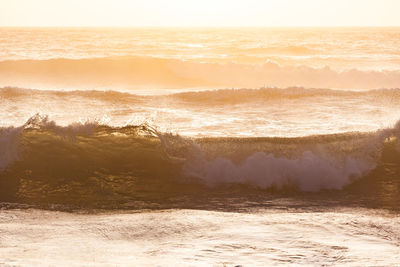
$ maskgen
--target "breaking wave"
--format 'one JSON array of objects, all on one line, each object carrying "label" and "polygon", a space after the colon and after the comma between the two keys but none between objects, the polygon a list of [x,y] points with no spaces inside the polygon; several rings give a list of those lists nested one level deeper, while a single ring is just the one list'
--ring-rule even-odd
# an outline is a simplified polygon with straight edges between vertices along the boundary
[{"label": "breaking wave", "polygon": [[43,116],[37,115],[28,120],[23,126],[0,129],[0,197],[3,200],[16,200],[26,202],[83,203],[93,203],[108,201],[115,204],[131,199],[161,198],[166,195],[187,193],[202,188],[220,189],[229,186],[243,186],[247,188],[282,190],[286,188],[303,191],[339,190],[366,176],[385,162],[399,166],[399,148],[396,140],[400,137],[400,122],[391,128],[372,133],[353,133],[292,138],[202,138],[192,139],[168,133],[161,133],[155,128],[148,125],[132,125],[124,127],[112,127],[95,123],[78,123],[63,127]]},{"label": "breaking wave", "polygon": [[24,87],[33,86],[43,88],[123,88],[127,89],[148,88],[206,88],[247,87],[256,88],[264,84],[279,87],[284,87],[301,85],[306,87],[323,88],[356,88],[365,89],[390,88],[397,87],[400,82],[400,72],[395,70],[371,71],[364,71],[355,69],[343,71],[336,71],[328,66],[324,68],[316,68],[305,66],[281,66],[274,62],[269,61],[258,65],[253,65],[230,63],[223,64],[211,63],[203,63],[173,59],[169,59],[149,57],[128,57],[77,59],[21,60],[0,62],[0,77],[4,86],[15,86]]}]

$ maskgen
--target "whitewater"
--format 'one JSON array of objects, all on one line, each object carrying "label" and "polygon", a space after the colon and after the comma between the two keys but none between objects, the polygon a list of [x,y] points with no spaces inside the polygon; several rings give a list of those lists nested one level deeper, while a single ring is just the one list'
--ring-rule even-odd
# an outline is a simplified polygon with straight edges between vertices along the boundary
[{"label": "whitewater", "polygon": [[400,28],[197,29],[117,28],[0,28],[0,266],[109,266],[118,265],[235,266],[298,265],[395,266],[399,264],[400,246],[399,212],[400,196]]}]

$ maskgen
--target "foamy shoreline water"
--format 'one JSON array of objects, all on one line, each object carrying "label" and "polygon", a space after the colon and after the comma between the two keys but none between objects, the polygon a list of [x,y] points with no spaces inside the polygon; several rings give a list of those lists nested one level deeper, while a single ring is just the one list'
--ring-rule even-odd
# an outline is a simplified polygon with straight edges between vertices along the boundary
[{"label": "foamy shoreline water", "polygon": [[293,210],[286,211],[261,209],[242,213],[193,210],[177,210],[130,212],[115,212],[91,215],[35,210],[0,210],[0,264],[7,266],[69,266],[74,265],[97,266],[129,265],[224,266],[307,265],[322,265],[327,264],[353,266],[393,266],[399,262],[400,249],[399,244],[400,233],[398,216],[394,216],[378,210],[374,211],[361,209],[342,209],[324,212],[305,212]]}]

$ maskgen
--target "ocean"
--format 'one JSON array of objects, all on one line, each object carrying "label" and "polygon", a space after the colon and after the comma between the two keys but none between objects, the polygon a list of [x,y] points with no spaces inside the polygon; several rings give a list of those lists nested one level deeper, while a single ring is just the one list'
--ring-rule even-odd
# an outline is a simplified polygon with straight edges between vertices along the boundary
[{"label": "ocean", "polygon": [[400,262],[400,28],[0,28],[0,265],[9,266],[165,266],[244,266],[294,265],[397,266]]}]

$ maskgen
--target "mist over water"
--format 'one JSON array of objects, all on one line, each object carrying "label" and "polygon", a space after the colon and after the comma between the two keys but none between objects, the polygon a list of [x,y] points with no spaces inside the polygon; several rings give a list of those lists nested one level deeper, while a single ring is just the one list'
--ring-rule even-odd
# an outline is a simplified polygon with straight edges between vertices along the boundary
[{"label": "mist over water", "polygon": [[234,28],[230,29],[218,28],[203,29],[133,28],[68,28],[1,28],[1,61],[18,60],[79,59],[133,56],[183,60],[189,60],[194,62],[254,64],[275,61],[282,66],[301,65],[319,68],[328,66],[336,70],[350,69],[389,70],[399,70],[400,51],[398,45],[398,39],[400,35],[398,28],[266,28]]},{"label": "mist over water", "polygon": [[398,28],[362,28],[316,29],[306,28],[284,29],[90,29],[2,28],[0,32],[0,86],[16,86],[26,88],[128,90],[136,89],[193,88],[205,88],[212,89],[232,87],[238,88],[258,88],[264,85],[281,87],[298,86],[318,88],[370,89],[398,87],[400,79],[400,53],[398,44],[399,32]]}]

